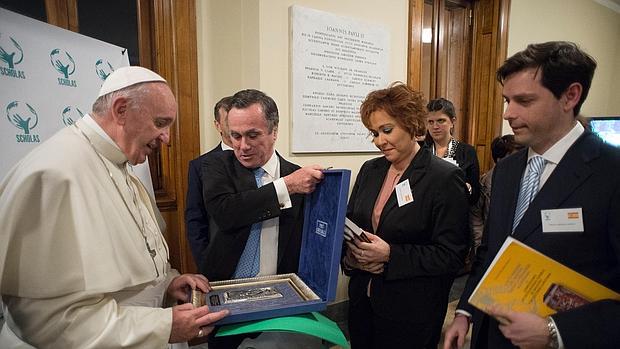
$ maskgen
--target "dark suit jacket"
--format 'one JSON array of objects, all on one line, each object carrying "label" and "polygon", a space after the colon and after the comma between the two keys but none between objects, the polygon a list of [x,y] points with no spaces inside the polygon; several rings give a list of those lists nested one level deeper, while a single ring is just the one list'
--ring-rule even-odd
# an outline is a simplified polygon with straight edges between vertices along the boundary
[{"label": "dark suit jacket", "polygon": [[195,262],[199,269],[200,274],[205,272],[201,267],[205,259],[207,246],[209,241],[209,224],[207,214],[203,200],[203,187],[202,182],[203,174],[201,173],[203,160],[209,154],[222,151],[221,141],[215,148],[204,154],[189,162],[188,177],[188,188],[186,197],[185,220],[188,242]]},{"label": "dark suit jacket", "polygon": [[463,172],[456,167],[432,155],[428,148],[422,148],[415,156],[410,165],[400,178],[400,183],[408,179],[413,195],[414,201],[401,207],[398,206],[395,190],[389,197],[382,212],[377,232],[373,230],[371,220],[373,208],[390,165],[384,157],[373,159],[364,163],[358,175],[349,201],[347,216],[365,230],[378,235],[390,245],[391,250],[390,259],[381,275],[375,275],[358,270],[346,272],[351,276],[349,286],[350,306],[354,306],[361,297],[365,297],[368,280],[372,278],[370,301],[374,312],[380,316],[395,321],[400,319],[412,322],[433,322],[441,328],[448,299],[448,294],[456,272],[463,266],[465,256],[468,250],[468,206]]},{"label": "dark suit jacket", "polygon": [[[458,141],[458,145],[455,151],[454,158],[458,165],[465,173],[465,181],[472,186],[472,190],[468,198],[470,206],[478,202],[480,195],[480,185],[479,180],[480,175],[479,164],[476,151],[475,151],[474,147],[468,144]],[[423,142],[424,146],[432,150],[433,144],[433,140],[431,136],[427,134],[427,139]]]},{"label": "dark suit jacket", "polygon": [[[297,194],[291,195],[292,207],[281,211],[273,182],[258,188],[252,170],[245,168],[236,158],[232,150],[207,155],[201,165],[208,170],[209,176],[203,176],[203,197],[211,224],[210,239],[202,269],[209,280],[213,281],[231,279],[248,239],[252,224],[279,216],[279,229],[277,273],[297,272],[303,222],[303,195]],[[280,177],[286,176],[300,167],[287,161],[278,155],[280,162]]]},{"label": "dark suit jacket", "polygon": [[[532,202],[514,233],[513,237],[580,273],[620,293],[620,150],[605,144],[595,135],[586,131],[567,152]],[[497,322],[468,304],[467,300],[498,250],[511,231],[521,178],[526,166],[527,148],[501,161],[495,166],[489,214],[482,242],[471,274],[461,298],[458,308],[469,311],[473,315],[474,327],[472,337],[472,348],[485,347],[483,342],[487,342],[489,348],[510,348],[514,347],[499,332]],[[620,302],[604,301],[594,303],[569,311],[553,315],[566,348],[611,348],[620,345],[620,332],[617,327],[620,316]],[[541,209],[583,208],[584,233],[543,233],[541,223]]]},{"label": "dark suit jacket", "polygon": [[471,185],[472,189],[471,193],[469,196],[469,202],[471,206],[478,202],[480,195],[480,184],[479,179],[480,175],[479,164],[476,152],[472,145],[460,142],[455,152],[454,159],[465,173],[465,181]]}]

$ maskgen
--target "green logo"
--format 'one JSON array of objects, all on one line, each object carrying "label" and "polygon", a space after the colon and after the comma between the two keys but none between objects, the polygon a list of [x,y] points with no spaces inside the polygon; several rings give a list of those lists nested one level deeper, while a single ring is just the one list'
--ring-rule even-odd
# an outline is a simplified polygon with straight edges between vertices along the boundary
[{"label": "green logo", "polygon": [[64,77],[58,79],[58,84],[71,87],[77,87],[77,84],[75,80],[69,79],[69,76],[75,72],[76,66],[75,62],[72,56],[68,52],[57,49],[52,50],[50,54],[50,62],[54,69],[60,73]]},{"label": "green logo", "polygon": [[38,125],[38,116],[34,108],[30,104],[14,101],[8,104],[6,108],[6,113],[8,121],[17,128],[23,131],[23,134],[17,134],[16,139],[18,143],[39,143],[39,136],[30,132],[32,130]]},{"label": "green logo", "polygon": [[7,67],[0,67],[0,75],[7,76],[15,78],[25,79],[25,74],[23,71],[14,69],[16,65],[22,62],[24,57],[22,48],[16,40],[8,35],[8,40],[6,40],[7,36],[0,33],[0,62],[1,62],[7,65]]},{"label": "green logo", "polygon": [[99,78],[103,81],[105,81],[110,74],[115,70],[111,64],[107,61],[103,62],[105,61],[102,59],[100,59],[96,61],[95,66],[95,70]]},{"label": "green logo", "polygon": [[70,106],[68,106],[62,110],[62,120],[65,125],[68,126],[72,125],[75,121],[83,117],[84,114],[83,114],[79,108]]}]

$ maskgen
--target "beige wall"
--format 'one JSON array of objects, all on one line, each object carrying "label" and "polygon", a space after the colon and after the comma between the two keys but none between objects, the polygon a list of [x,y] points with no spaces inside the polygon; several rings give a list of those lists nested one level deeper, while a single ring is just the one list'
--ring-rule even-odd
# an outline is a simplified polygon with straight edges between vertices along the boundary
[{"label": "beige wall", "polygon": [[[294,4],[385,26],[390,32],[390,42],[389,81],[406,81],[408,1],[404,0],[303,0],[299,1],[283,0],[197,0],[198,51],[201,151],[205,152],[217,144],[219,136],[212,125],[212,107],[219,98],[244,88],[254,88],[264,91],[276,101],[280,112],[280,123],[276,148],[285,157],[298,165],[319,164],[336,168],[347,168],[352,170],[352,185],[360,166],[365,160],[378,156],[378,153],[360,154],[343,154],[295,155],[290,152],[290,93],[291,89],[289,75],[289,7]],[[337,300],[346,299],[346,280],[339,281]]]},{"label": "beige wall", "polygon": [[[509,56],[523,49],[530,43],[557,40],[573,41],[597,60],[597,68],[591,89],[588,97],[582,108],[582,112],[585,116],[604,115],[620,115],[620,101],[617,82],[620,81],[620,19],[620,13],[593,0],[512,0],[509,19],[508,52]],[[503,134],[512,133],[508,124],[504,121]]]},{"label": "beige wall", "polygon": [[[301,165],[317,163],[327,166],[352,169],[352,182],[362,163],[378,154],[347,154],[295,155],[290,152],[290,131],[289,26],[289,7],[294,4],[383,25],[390,31],[391,39],[390,81],[406,80],[408,0],[298,0],[196,0],[197,8],[201,147],[203,153],[219,143],[219,137],[212,125],[212,107],[219,98],[245,88],[261,89],[275,99],[280,111],[280,127],[276,148],[288,159]],[[522,49],[529,43],[556,40],[573,40],[598,60],[598,67],[588,101],[583,106],[584,115],[620,114],[620,100],[615,83],[620,80],[620,14],[592,0],[512,0],[509,29],[508,56]],[[346,299],[345,282],[341,279],[337,299]],[[512,133],[506,124],[502,133]]]}]

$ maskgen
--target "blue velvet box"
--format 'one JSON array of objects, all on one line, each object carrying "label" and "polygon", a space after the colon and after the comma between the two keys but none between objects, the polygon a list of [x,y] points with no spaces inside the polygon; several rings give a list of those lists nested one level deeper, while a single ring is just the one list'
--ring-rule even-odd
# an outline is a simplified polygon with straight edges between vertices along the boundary
[{"label": "blue velvet box", "polygon": [[[337,286],[347,200],[350,180],[350,170],[324,170],[324,179],[317,185],[316,190],[305,197],[305,213],[298,273],[211,282],[213,290],[206,295],[205,303],[214,311],[229,309],[231,314],[215,324],[220,325],[324,310],[329,302],[334,301]],[[278,291],[279,297],[233,303],[225,303],[226,297],[240,290],[251,290],[258,293],[267,288]]]}]

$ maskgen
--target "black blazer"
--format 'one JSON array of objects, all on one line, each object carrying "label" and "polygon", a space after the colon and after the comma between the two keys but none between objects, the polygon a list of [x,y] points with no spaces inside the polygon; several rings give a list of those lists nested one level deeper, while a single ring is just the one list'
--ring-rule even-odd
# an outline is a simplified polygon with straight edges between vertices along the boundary
[{"label": "black blazer", "polygon": [[202,173],[202,163],[205,157],[209,154],[222,151],[221,141],[215,148],[204,154],[189,162],[188,175],[188,188],[186,196],[185,221],[188,241],[194,261],[198,267],[200,273],[204,273],[201,267],[205,258],[209,239],[209,224],[206,209],[203,200],[203,193],[202,177],[208,175],[208,172]]},{"label": "black blazer", "polygon": [[[513,237],[563,264],[620,293],[620,150],[604,143],[592,133],[586,131],[567,152],[532,202],[514,232]],[[499,332],[497,322],[468,304],[467,300],[500,247],[511,231],[521,178],[526,166],[527,148],[498,162],[494,172],[489,214],[481,246],[458,307],[468,311],[473,315],[474,327],[472,335],[472,348],[487,340],[490,348],[514,348]],[[620,340],[618,321],[620,317],[620,302],[604,301],[593,303],[573,310],[553,315],[566,348],[605,348],[618,347]],[[542,233],[541,210],[582,207],[585,233]]]},{"label": "black blazer", "polygon": [[479,164],[476,152],[473,146],[465,143],[459,142],[458,146],[455,152],[454,159],[465,174],[465,181],[471,185],[472,190],[469,196],[469,202],[471,206],[478,202],[480,195],[480,175]]},{"label": "black blazer", "polygon": [[[279,233],[277,263],[277,273],[297,272],[303,224],[303,195],[297,194],[290,195],[292,207],[281,211],[273,182],[258,188],[252,170],[244,167],[236,158],[232,150],[222,152],[209,154],[202,163],[203,169],[208,169],[209,176],[203,176],[203,196],[210,222],[210,239],[203,265],[204,274],[211,281],[231,279],[247,242],[252,224],[279,216]],[[280,176],[283,177],[297,170],[298,166],[287,161],[278,155],[280,163]]]},{"label": "black blazer", "polygon": [[[479,163],[476,152],[473,146],[469,145],[469,144],[458,141],[458,145],[455,151],[454,158],[458,165],[465,173],[465,181],[471,185],[472,190],[468,197],[469,204],[473,205],[478,202],[480,195],[480,174]],[[427,134],[427,140],[423,141],[425,146],[432,150],[434,143],[431,136]]]},{"label": "black blazer", "polygon": [[384,157],[373,159],[364,163],[358,175],[349,201],[347,216],[365,230],[376,234],[391,245],[390,259],[381,275],[375,275],[358,270],[346,272],[351,276],[349,286],[350,305],[354,306],[361,297],[365,297],[368,280],[372,278],[370,302],[375,313],[389,319],[405,319],[422,322],[436,320],[441,328],[448,299],[448,294],[456,272],[463,266],[468,247],[468,211],[467,194],[462,170],[436,157],[426,148],[422,148],[415,156],[410,165],[400,178],[400,183],[408,179],[415,201],[399,208],[394,190],[389,197],[382,212],[377,232],[373,231],[371,220],[373,208],[390,165]]}]

